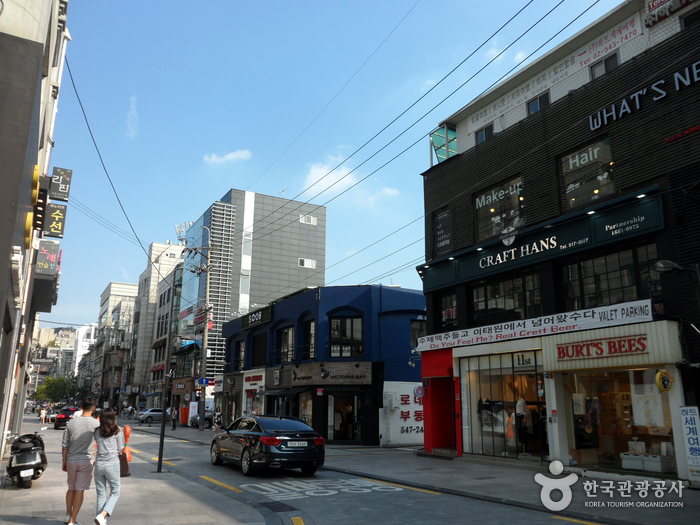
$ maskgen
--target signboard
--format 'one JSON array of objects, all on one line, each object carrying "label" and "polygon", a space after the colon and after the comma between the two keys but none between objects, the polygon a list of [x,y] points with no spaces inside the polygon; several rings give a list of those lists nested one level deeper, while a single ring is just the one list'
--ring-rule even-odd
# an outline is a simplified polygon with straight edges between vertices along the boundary
[{"label": "signboard", "polygon": [[253,389],[258,390],[259,387],[264,387],[265,381],[265,370],[256,370],[252,371],[249,371],[244,375],[243,380],[243,390],[251,390]]},{"label": "signboard", "polygon": [[[609,306],[594,308],[511,322],[460,330],[418,338],[417,351],[422,351],[474,345],[573,332],[636,323],[649,322],[653,320],[651,300],[642,300]],[[587,351],[597,352],[595,347],[589,347]],[[640,342],[636,348],[641,348]],[[573,350],[575,356],[579,355]]]},{"label": "signboard", "polygon": [[380,423],[381,445],[409,445],[422,444],[424,440],[424,416],[423,397],[415,395],[415,389],[421,386],[417,383],[407,382],[385,382],[383,394],[384,405],[380,412]]},{"label": "signboard", "polygon": [[70,187],[72,179],[72,170],[54,167],[52,174],[52,178],[49,193],[49,198],[52,200],[68,201],[69,197]]},{"label": "signboard", "polygon": [[48,275],[52,276],[57,274],[59,266],[59,243],[46,240],[41,240],[39,244],[39,248],[37,252],[36,270],[36,274],[41,275]]},{"label": "signboard", "polygon": [[445,210],[436,215],[434,224],[435,230],[434,244],[435,248],[435,254],[440,255],[451,251],[451,233],[452,231],[450,210]]},{"label": "signboard", "polygon": [[263,324],[269,322],[271,318],[271,306],[267,306],[263,308],[250,313],[243,316],[242,321],[242,329],[246,329],[255,326]]},{"label": "signboard", "polygon": [[685,449],[688,467],[689,467],[689,480],[700,482],[700,412],[697,406],[681,407],[681,413],[683,434],[683,440],[685,444]]},{"label": "signboard", "polygon": [[44,236],[63,238],[66,216],[67,206],[62,204],[48,203],[46,210],[46,217],[44,225]]},{"label": "signboard", "polygon": [[635,335],[627,337],[616,337],[588,340],[572,343],[564,344],[560,344],[556,346],[558,360],[570,360],[611,357],[618,357],[625,354],[637,354],[647,352],[647,339],[646,335]]}]

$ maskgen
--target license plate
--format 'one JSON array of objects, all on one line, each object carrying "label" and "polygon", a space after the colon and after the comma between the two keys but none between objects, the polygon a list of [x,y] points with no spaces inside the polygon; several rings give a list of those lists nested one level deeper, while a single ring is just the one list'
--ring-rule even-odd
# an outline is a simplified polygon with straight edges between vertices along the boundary
[{"label": "license plate", "polygon": [[289,441],[287,444],[288,447],[305,447],[307,446],[307,442],[305,441]]},{"label": "license plate", "polygon": [[32,477],[34,473],[34,470],[32,469],[26,469],[28,470],[24,470],[20,471],[20,477],[24,478],[27,477]]}]

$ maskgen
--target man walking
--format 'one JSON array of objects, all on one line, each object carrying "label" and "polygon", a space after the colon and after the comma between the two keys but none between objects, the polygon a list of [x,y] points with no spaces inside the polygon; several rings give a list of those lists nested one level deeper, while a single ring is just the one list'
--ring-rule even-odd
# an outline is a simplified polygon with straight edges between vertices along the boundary
[{"label": "man walking", "polygon": [[171,410],[171,414],[172,430],[175,430],[176,428],[177,421],[179,416],[178,410],[176,406],[173,406]]},{"label": "man walking", "polygon": [[83,502],[84,491],[90,489],[94,462],[94,430],[100,426],[100,422],[92,417],[96,402],[91,398],[87,398],[82,401],[82,415],[69,421],[64,432],[62,443],[62,471],[67,472],[68,488],[66,495],[66,514],[64,524],[75,524],[79,512]]}]

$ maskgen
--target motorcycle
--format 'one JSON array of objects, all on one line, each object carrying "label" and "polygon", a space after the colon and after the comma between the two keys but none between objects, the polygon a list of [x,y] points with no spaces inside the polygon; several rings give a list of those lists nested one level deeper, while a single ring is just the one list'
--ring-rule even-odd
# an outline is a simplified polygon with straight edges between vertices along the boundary
[{"label": "motorcycle", "polygon": [[[48,465],[47,457],[44,451],[44,443],[41,434],[35,432],[34,434],[14,435],[9,437],[9,439],[14,439],[11,446],[10,455],[6,469],[7,476],[12,479],[13,483],[21,488],[31,488],[32,482],[42,476]],[[49,427],[41,427],[42,431]]]}]

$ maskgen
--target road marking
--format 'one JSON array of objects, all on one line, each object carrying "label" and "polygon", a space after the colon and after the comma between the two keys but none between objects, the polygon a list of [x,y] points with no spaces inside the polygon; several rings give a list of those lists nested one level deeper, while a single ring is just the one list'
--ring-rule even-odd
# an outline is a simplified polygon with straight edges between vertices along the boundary
[{"label": "road marking", "polygon": [[132,453],[140,453],[140,451],[134,449],[130,447],[129,447]]},{"label": "road marking", "polygon": [[375,483],[383,484],[391,486],[399,487],[399,488],[417,491],[435,495],[440,495],[440,493],[411,487],[409,486],[392,483],[375,480],[374,479],[364,478],[365,480],[374,482]]},{"label": "road marking", "polygon": [[[163,460],[162,463],[172,466],[176,466],[176,464]],[[158,461],[158,459],[157,457],[153,457],[152,460]]]},{"label": "road marking", "polygon": [[553,518],[558,519],[559,519],[571,522],[578,523],[586,525],[597,525],[596,523],[592,522],[583,521],[575,519],[558,516],[553,516]]},{"label": "road marking", "polygon": [[[214,479],[206,476],[200,476],[201,478],[213,483],[238,493],[242,493],[243,491],[239,489],[229,485],[225,484]],[[303,520],[301,523],[303,524]]]},{"label": "road marking", "polygon": [[300,517],[293,517],[292,520],[292,524],[295,525],[305,525],[303,519]]}]

